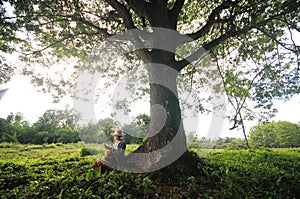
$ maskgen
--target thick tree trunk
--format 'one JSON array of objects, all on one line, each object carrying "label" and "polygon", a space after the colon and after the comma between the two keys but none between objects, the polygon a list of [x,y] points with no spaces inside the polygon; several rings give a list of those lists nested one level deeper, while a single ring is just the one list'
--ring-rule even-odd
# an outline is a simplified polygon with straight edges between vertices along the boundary
[{"label": "thick tree trunk", "polygon": [[150,132],[147,137],[147,140],[134,152],[146,154],[140,162],[143,161],[143,170],[148,169],[152,171],[163,168],[171,164],[182,156],[187,150],[186,138],[182,121],[177,89],[177,80],[178,72],[167,65],[152,63],[148,65],[148,69],[150,84],[150,103],[151,107],[150,110]]},{"label": "thick tree trunk", "polygon": [[[150,125],[150,131],[152,136],[148,137],[148,141],[146,143],[146,147],[148,151],[152,151],[160,149],[170,144],[172,140],[176,141],[176,148],[174,152],[178,150],[185,151],[186,149],[186,139],[185,135],[182,121],[181,116],[181,111],[179,103],[176,80],[178,72],[168,66],[162,65],[153,64],[149,69],[150,89],[150,106],[151,104],[150,113],[151,118]],[[176,137],[176,140],[173,139]]]},{"label": "thick tree trunk", "polygon": [[133,153],[128,156],[128,170],[135,172],[151,172],[162,169],[171,165],[179,159],[181,159],[187,150],[187,146],[185,133],[181,116],[181,111],[178,97],[177,84],[178,71],[174,69],[176,65],[175,58],[176,40],[163,32],[157,31],[159,32],[155,32],[155,37],[153,40],[153,44],[154,48],[149,51],[149,60],[144,60],[147,65],[150,87],[150,131],[145,142]]}]

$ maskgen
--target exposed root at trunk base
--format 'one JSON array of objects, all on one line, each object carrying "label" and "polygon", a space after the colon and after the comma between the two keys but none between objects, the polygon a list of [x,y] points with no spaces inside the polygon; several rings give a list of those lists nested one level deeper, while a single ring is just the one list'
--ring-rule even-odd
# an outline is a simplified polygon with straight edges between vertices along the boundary
[{"label": "exposed root at trunk base", "polygon": [[203,175],[203,171],[202,169],[204,165],[204,161],[195,153],[194,152],[186,151],[180,158],[168,166],[162,169],[152,172],[146,175],[150,178],[150,179],[158,183],[177,184],[181,180],[179,179],[185,180],[191,176],[195,176],[194,177]]}]

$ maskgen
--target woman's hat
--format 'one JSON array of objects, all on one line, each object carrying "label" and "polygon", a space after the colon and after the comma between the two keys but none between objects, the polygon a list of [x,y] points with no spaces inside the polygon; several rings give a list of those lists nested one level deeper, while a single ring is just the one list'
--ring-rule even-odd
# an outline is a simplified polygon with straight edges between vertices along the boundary
[{"label": "woman's hat", "polygon": [[125,135],[121,130],[116,130],[115,132],[111,133],[111,135],[121,137]]}]

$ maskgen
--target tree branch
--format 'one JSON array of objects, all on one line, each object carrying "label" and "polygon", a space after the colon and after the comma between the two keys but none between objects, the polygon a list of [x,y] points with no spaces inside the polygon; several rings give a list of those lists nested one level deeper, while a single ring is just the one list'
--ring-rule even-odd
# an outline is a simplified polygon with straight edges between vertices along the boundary
[{"label": "tree branch", "polygon": [[[295,53],[296,54],[298,53],[297,50],[292,49],[288,47],[287,48],[287,44],[281,42],[276,38],[267,32],[265,31],[261,28],[256,28],[268,37],[273,40],[278,44],[284,48],[285,49],[289,51],[291,51]],[[298,46],[294,44],[296,43],[293,43],[295,47]]]},{"label": "tree branch", "polygon": [[[72,15],[36,15],[31,18],[34,19],[38,22],[38,26],[42,26],[53,23],[66,21],[71,22],[73,21],[80,22],[86,25],[91,27],[97,31],[100,34],[106,38],[112,36],[112,35],[108,33],[106,28],[102,28],[87,20],[81,17],[76,17]],[[53,20],[44,22],[42,24],[38,19],[41,17],[53,18]],[[15,17],[8,17],[5,19],[11,19],[26,18],[26,16],[19,16]],[[60,19],[55,19],[55,17],[63,17]],[[94,35],[97,33],[90,33]],[[24,27],[26,26],[22,26],[20,27]],[[36,24],[35,26],[37,26]]]},{"label": "tree branch", "polygon": [[219,37],[208,43],[204,44],[202,48],[199,49],[195,52],[190,55],[186,58],[182,60],[177,62],[177,66],[179,71],[183,69],[184,67],[188,65],[192,62],[198,59],[202,56],[204,55],[205,51],[209,51],[216,46],[223,42],[227,39],[234,36],[246,33],[250,28],[246,28],[236,31],[234,31],[230,30],[225,33]]},{"label": "tree branch", "polygon": [[148,19],[152,27],[158,27],[171,29],[172,28],[170,23],[169,18],[167,4],[167,0],[152,0],[152,2],[149,8],[149,14],[150,18]]},{"label": "tree branch", "polygon": [[105,28],[101,28],[90,22],[82,18],[72,17],[71,15],[71,19],[76,20],[74,21],[82,22],[82,23],[87,25],[97,30],[98,32],[99,33],[105,37],[105,38],[109,38],[108,37],[112,36],[112,35],[108,33],[106,28],[104,29]]},{"label": "tree branch", "polygon": [[217,19],[216,18],[220,12],[221,11],[225,9],[231,8],[229,7],[233,5],[237,2],[233,2],[229,0],[225,0],[225,1],[213,10],[210,14],[208,18],[207,22],[201,29],[194,33],[188,34],[186,35],[188,36],[195,40],[200,38],[206,34],[214,24],[215,23]]},{"label": "tree branch", "polygon": [[[269,22],[276,19],[278,17],[287,14],[286,12],[281,12],[265,20],[258,22],[257,23],[247,27],[242,28],[236,31],[234,26],[233,29],[230,29],[226,32],[217,38],[203,45],[203,47],[206,51],[210,51],[210,50],[226,40],[226,39],[239,35],[246,34],[249,30],[254,29],[254,28],[259,29],[265,25]],[[177,62],[177,66],[179,71],[192,62],[200,58],[203,54],[203,50],[201,47],[200,49],[193,53],[189,56],[186,58],[182,60]]]},{"label": "tree branch", "polygon": [[176,29],[177,23],[178,21],[178,17],[182,8],[182,7],[184,4],[185,0],[176,0],[176,1],[173,6],[171,10],[170,10],[168,14],[170,21],[171,25]]},{"label": "tree branch", "polygon": [[149,19],[149,12],[148,8],[152,5],[150,3],[143,0],[128,0],[126,1],[128,5],[132,8],[134,12],[142,17],[144,17],[148,19]]},{"label": "tree branch", "polygon": [[[106,0],[106,2],[110,5],[119,13],[122,18],[124,22],[125,26],[128,30],[133,29],[137,29],[137,28],[134,24],[130,13],[126,6],[120,3],[119,1],[115,0]],[[146,62],[150,60],[150,56],[149,53],[145,48],[145,46],[139,37],[141,35],[137,34],[134,34],[137,32],[132,32],[133,36],[132,34],[130,39],[133,43],[138,49],[136,51],[142,59],[142,60]],[[134,8],[136,9],[140,6],[146,5],[141,3],[147,3],[143,1],[130,0],[128,2],[130,5],[130,2],[133,9],[133,6],[139,6]]]},{"label": "tree branch", "polygon": [[129,30],[130,29],[135,29],[136,27],[133,22],[131,15],[129,11],[125,6],[125,5],[122,4],[116,0],[104,0],[110,5],[119,13],[123,20],[126,28]]},{"label": "tree branch", "polygon": [[67,36],[55,41],[48,45],[38,50],[32,51],[34,52],[29,53],[19,52],[25,55],[26,56],[33,54],[35,54],[43,51],[54,46],[55,46],[55,45],[67,40],[74,38],[79,35],[85,35],[92,36],[100,34],[98,32],[92,33],[80,32],[82,33],[73,34],[73,35],[71,34]]}]

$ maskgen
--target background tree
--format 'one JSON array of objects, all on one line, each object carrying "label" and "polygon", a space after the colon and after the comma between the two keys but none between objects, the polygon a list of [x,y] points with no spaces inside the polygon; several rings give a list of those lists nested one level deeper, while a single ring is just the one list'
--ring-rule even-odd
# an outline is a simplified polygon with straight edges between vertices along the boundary
[{"label": "background tree", "polygon": [[78,134],[78,129],[73,129],[69,127],[65,127],[58,130],[58,132],[59,138],[57,138],[57,142],[68,143],[75,143],[81,140],[80,139],[80,138]]},{"label": "background tree", "polygon": [[119,123],[110,118],[106,118],[98,121],[98,126],[100,127],[100,131],[102,136],[102,142],[109,140],[112,142],[115,140],[111,134],[111,133],[118,129]]},{"label": "background tree", "polygon": [[236,148],[247,148],[247,146],[244,139],[239,138],[229,137],[221,138],[219,137],[215,139],[207,139],[204,137],[200,138],[200,139],[196,137],[193,141],[190,146],[191,148],[195,148],[200,149],[198,148],[205,149],[217,149]]},{"label": "background tree", "polygon": [[126,134],[125,139],[127,143],[136,143],[140,144],[144,141],[143,140],[145,141],[147,136],[149,132],[150,116],[146,114],[138,114],[130,124],[126,124],[122,126],[122,129],[125,133]]},{"label": "background tree", "polygon": [[[242,71],[245,79],[260,70],[259,80],[255,83],[251,92],[251,99],[257,102],[257,108],[270,110],[270,99],[284,96],[288,97],[299,92],[298,62],[299,48],[294,41],[293,32],[299,32],[299,15],[300,11],[299,0],[275,0],[271,1],[259,0],[212,0],[197,1],[187,0],[153,0],[149,1],[135,0],[124,1],[120,0],[89,1],[71,0],[44,1],[32,0],[23,0],[25,1],[4,1],[6,6],[1,8],[1,50],[5,52],[17,50],[22,52],[22,59],[30,64],[23,73],[34,76],[38,85],[48,84],[57,89],[57,94],[64,95],[66,89],[62,88],[67,85],[62,77],[59,81],[44,81],[34,68],[32,62],[37,62],[41,65],[46,65],[56,60],[61,61],[63,57],[76,57],[79,61],[87,58],[89,53],[99,41],[126,30],[139,28],[141,34],[137,33],[132,39],[134,46],[144,46],[143,50],[137,50],[134,57],[147,64],[156,63],[167,65],[199,84],[204,83],[195,77],[202,74],[202,68],[190,66],[189,61],[197,61],[199,57],[199,51],[193,51],[186,54],[181,60],[175,54],[157,49],[148,49],[147,44],[152,42],[156,45],[162,44],[169,39],[166,34],[154,38],[155,33],[151,27],[167,28],[178,32],[178,38],[171,41],[174,51],[187,42],[179,39],[181,35],[189,36],[207,51],[214,54],[220,60],[229,60],[221,67],[220,74],[224,76],[230,70]],[[164,127],[155,136],[149,137],[139,150],[146,151],[152,151],[167,145],[174,137],[178,129],[182,136],[180,145],[177,145],[175,150],[186,147],[184,128],[180,129],[181,123],[181,110],[177,96],[165,87],[151,83],[149,87],[151,105],[158,104],[162,105],[168,114]],[[178,74],[171,76],[167,71],[158,71],[153,67],[148,67],[149,82],[158,76],[162,79],[168,78],[176,89],[176,79]],[[133,64],[120,67],[108,67],[106,73],[119,75],[131,69]],[[150,131],[154,133],[159,117],[157,112],[150,109]],[[243,64],[252,59],[256,64],[254,67]],[[7,12],[9,3],[13,9],[13,13]],[[237,85],[225,84],[233,89]],[[53,59],[48,58],[53,55]]]},{"label": "background tree", "polygon": [[263,124],[258,125],[251,128],[250,132],[249,139],[251,146],[258,147],[271,147],[278,148],[295,147],[299,147],[300,145],[300,131],[296,124],[294,124],[290,122],[282,121],[278,121],[280,122],[271,122]]},{"label": "background tree", "polygon": [[16,131],[19,135],[17,141],[17,142],[25,144],[28,144],[33,143],[32,140],[32,139],[35,135],[35,133],[33,129],[29,123],[29,122],[24,119],[18,126],[17,129],[13,128],[12,131]]},{"label": "background tree", "polygon": [[0,136],[1,142],[5,142],[6,140],[6,136],[5,136],[8,131],[8,125],[9,125],[6,119],[2,118],[0,118]]},{"label": "background tree", "polygon": [[1,120],[1,126],[2,142],[18,142],[23,139],[28,139],[23,137],[24,135],[22,134],[32,135],[30,130],[29,129],[29,124],[24,118],[22,114],[20,113],[15,114],[11,113],[11,114],[7,116],[6,120],[2,119]]},{"label": "background tree", "polygon": [[90,124],[85,125],[85,126],[80,128],[79,132],[79,136],[81,140],[87,143],[96,143],[101,140],[99,138],[100,131],[99,126],[94,124],[88,123]]},{"label": "background tree", "polygon": [[[70,111],[66,110],[62,111],[58,110],[47,110],[37,123],[31,124],[25,119],[21,113],[12,114],[8,115],[6,119],[0,117],[0,142],[12,142],[26,144],[40,144],[58,142],[68,143],[73,142],[79,142],[78,130],[73,124],[75,124],[75,121],[71,122]],[[59,122],[57,117],[52,113],[60,113],[62,112],[69,115],[67,116],[62,116],[63,120],[67,120],[69,122]],[[50,122],[49,118],[52,118]],[[47,124],[43,125],[43,122]]]},{"label": "background tree", "polygon": [[150,120],[150,116],[146,114],[140,114],[138,115],[137,115],[135,119],[135,123],[139,126],[144,135],[147,135],[147,133],[150,129],[149,128]]},{"label": "background tree", "polygon": [[[50,143],[55,143],[57,142],[60,135],[59,133],[62,128],[75,130],[77,126],[77,124],[78,116],[71,110],[65,109],[67,110],[48,110],[40,117],[39,117],[38,121],[33,124],[34,128],[37,133],[39,132],[43,132],[42,135],[43,136],[46,134],[48,134],[47,138],[48,136],[47,142]],[[71,130],[70,133],[72,132]]]},{"label": "background tree", "polygon": [[86,142],[89,143],[101,143],[106,142],[108,141],[113,142],[114,138],[111,134],[113,132],[117,129],[119,129],[120,124],[119,126],[118,122],[117,122],[110,118],[103,118],[105,119],[100,119],[97,123],[93,124],[94,123],[88,123],[90,124],[84,126],[79,129],[78,133],[81,140]]},{"label": "background tree", "polygon": [[126,133],[125,138],[126,143],[135,144],[139,144],[141,143],[143,138],[141,138],[139,133],[139,129],[136,123],[134,122],[129,123],[131,124],[126,124],[122,126],[122,130]]}]

